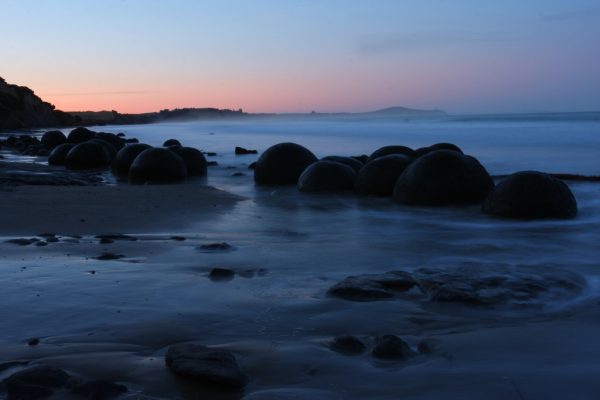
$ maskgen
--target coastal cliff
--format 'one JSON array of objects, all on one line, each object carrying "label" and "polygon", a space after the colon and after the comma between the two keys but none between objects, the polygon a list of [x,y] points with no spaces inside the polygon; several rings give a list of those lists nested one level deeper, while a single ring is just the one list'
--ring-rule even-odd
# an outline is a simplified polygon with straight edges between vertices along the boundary
[{"label": "coastal cliff", "polygon": [[4,79],[0,77],[0,130],[14,130],[41,127],[54,127],[72,125],[78,123],[78,119],[71,115],[62,111],[56,110],[52,104],[45,102],[40,98],[30,89],[26,87],[6,83]]}]

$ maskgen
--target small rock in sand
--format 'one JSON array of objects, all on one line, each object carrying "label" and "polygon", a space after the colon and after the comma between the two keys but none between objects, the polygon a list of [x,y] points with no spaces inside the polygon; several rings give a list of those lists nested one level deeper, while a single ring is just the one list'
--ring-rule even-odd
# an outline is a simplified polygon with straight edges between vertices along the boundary
[{"label": "small rock in sand", "polygon": [[104,261],[109,260],[116,260],[124,258],[126,256],[119,254],[112,253],[104,252],[106,253],[102,253],[100,256],[94,257],[96,260],[100,260]]},{"label": "small rock in sand", "polygon": [[388,334],[376,337],[375,340],[375,345],[372,351],[373,356],[380,359],[395,360],[405,360],[411,358],[417,354],[408,346],[408,344],[397,336]]},{"label": "small rock in sand", "polygon": [[241,389],[247,385],[249,378],[240,368],[235,357],[231,353],[227,351],[194,344],[177,344],[169,347],[165,359],[166,365],[176,374],[226,389]]},{"label": "small rock in sand", "polygon": [[63,389],[69,386],[71,382],[71,377],[64,371],[57,368],[46,366],[37,366],[14,373],[2,381],[2,385],[8,394],[8,399],[36,399],[48,397],[53,394],[56,390]]},{"label": "small rock in sand", "polygon": [[364,352],[366,348],[365,344],[359,339],[357,337],[350,335],[342,335],[334,338],[329,344],[329,348],[334,351],[344,354],[349,355],[356,355],[360,354]]},{"label": "small rock in sand", "polygon": [[252,154],[256,154],[258,153],[257,150],[244,149],[246,148],[236,146],[235,149],[235,155],[243,155]]},{"label": "small rock in sand", "polygon": [[213,281],[229,281],[233,279],[235,274],[233,270],[225,268],[214,268],[210,271],[209,276],[209,278]]},{"label": "small rock in sand", "polygon": [[186,237],[182,236],[171,236],[170,239],[176,241],[185,241],[186,239]]},{"label": "small rock in sand", "polygon": [[35,240],[22,238],[18,238],[14,239],[6,240],[5,243],[15,244],[16,245],[23,246],[30,245],[35,242],[37,242]]},{"label": "small rock in sand", "polygon": [[122,394],[127,392],[128,390],[126,386],[107,381],[89,381],[78,386],[73,389],[73,393],[74,393],[86,399],[103,400],[113,399]]},{"label": "small rock in sand", "polygon": [[27,341],[28,346],[35,346],[39,344],[40,342],[41,341],[37,338],[32,338]]},{"label": "small rock in sand", "polygon": [[207,251],[223,251],[232,250],[233,246],[225,242],[220,242],[218,243],[214,243],[204,244],[200,246],[199,247],[200,250]]}]

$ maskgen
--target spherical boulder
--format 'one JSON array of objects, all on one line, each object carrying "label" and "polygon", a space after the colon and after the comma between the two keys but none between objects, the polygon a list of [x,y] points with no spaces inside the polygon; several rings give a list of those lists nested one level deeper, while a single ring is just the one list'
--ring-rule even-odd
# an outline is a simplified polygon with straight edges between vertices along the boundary
[{"label": "spherical boulder", "polygon": [[404,170],[409,166],[413,159],[407,156],[399,154],[392,154],[385,156],[379,157],[365,164],[359,172],[357,178],[354,188],[355,193],[367,195],[384,196],[391,196],[393,192],[395,183]]},{"label": "spherical boulder", "polygon": [[408,147],[400,145],[391,145],[389,146],[385,146],[378,149],[371,154],[367,162],[383,156],[394,154],[401,154],[412,158],[415,154],[414,150]]},{"label": "spherical boulder", "polygon": [[464,155],[452,150],[437,150],[419,157],[409,165],[399,177],[394,188],[393,196],[396,201],[406,205],[427,206],[460,205],[481,203],[493,188],[494,184],[490,176],[483,166],[473,157]]},{"label": "spherical boulder", "polygon": [[456,151],[462,154],[464,154],[463,152],[458,146],[451,143],[437,143],[435,144],[430,146],[424,147],[419,148],[415,150],[415,157],[419,157],[433,151],[440,150],[451,150]]},{"label": "spherical boulder", "polygon": [[357,174],[363,166],[363,162],[360,161],[354,158],[349,157],[337,156],[327,156],[321,159],[325,160],[338,162],[347,165],[353,169]]},{"label": "spherical boulder", "polygon": [[207,161],[201,151],[197,149],[189,147],[177,146],[169,146],[168,149],[178,155],[184,162],[186,166],[187,170],[187,174],[190,176],[203,176],[207,174]]},{"label": "spherical boulder", "polygon": [[577,202],[569,187],[562,181],[548,174],[535,171],[522,171],[511,175],[500,181],[487,197],[482,207],[484,213],[508,218],[523,219],[558,218],[574,218],[577,213]]},{"label": "spherical boulder", "polygon": [[96,133],[84,127],[79,127],[74,129],[68,134],[67,141],[70,143],[78,144],[94,138]]},{"label": "spherical boulder", "polygon": [[300,175],[311,164],[319,160],[314,154],[304,147],[294,143],[281,143],[271,147],[261,154],[256,163],[254,171],[254,179],[257,184],[274,184],[278,185],[291,184],[296,184]]},{"label": "spherical boulder", "polygon": [[133,162],[138,155],[143,151],[152,148],[149,144],[134,143],[136,144],[131,144],[124,147],[119,150],[116,155],[111,166],[113,174],[119,177],[124,177],[128,176],[130,167]]},{"label": "spherical boulder", "polygon": [[92,139],[87,142],[90,142],[97,143],[104,147],[108,152],[112,161],[116,155],[117,153],[117,149],[110,143],[104,140],[95,138],[97,139]]},{"label": "spherical boulder", "polygon": [[66,143],[67,139],[65,135],[60,131],[55,130],[51,131],[45,132],[41,139],[41,143],[50,149],[52,149],[59,145]]},{"label": "spherical boulder", "polygon": [[137,155],[130,167],[129,172],[129,179],[130,183],[139,184],[150,184],[171,183],[181,181],[185,179],[187,174],[185,163],[180,157],[170,150],[163,148],[151,148],[143,151]]},{"label": "spherical boulder", "polygon": [[181,143],[176,139],[168,139],[163,143],[163,147],[177,146],[181,146]]},{"label": "spherical boulder", "polygon": [[111,144],[117,151],[121,149],[125,144],[125,140],[121,137],[112,133],[101,132],[97,132],[94,139],[98,139],[103,140]]},{"label": "spherical boulder", "polygon": [[51,152],[48,158],[48,165],[63,166],[65,165],[65,160],[66,156],[71,149],[76,145],[72,143],[65,143],[55,147]]},{"label": "spherical boulder", "polygon": [[297,186],[300,191],[305,192],[345,191],[352,190],[356,179],[356,172],[350,167],[344,164],[333,161],[321,160],[308,166],[304,172],[299,177]]},{"label": "spherical boulder", "polygon": [[109,166],[111,162],[111,156],[105,146],[100,143],[90,140],[76,145],[68,152],[65,158],[65,166],[69,169],[77,170],[86,169],[96,169],[105,168]]}]

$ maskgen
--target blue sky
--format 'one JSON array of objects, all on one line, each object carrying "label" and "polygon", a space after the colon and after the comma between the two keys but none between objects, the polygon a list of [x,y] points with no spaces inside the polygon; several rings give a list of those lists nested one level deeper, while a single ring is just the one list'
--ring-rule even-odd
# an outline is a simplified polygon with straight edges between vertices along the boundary
[{"label": "blue sky", "polygon": [[0,0],[4,23],[0,24],[0,45],[3,53],[0,75],[10,82],[26,85],[62,109],[115,109],[125,112],[151,111],[163,108],[205,106],[240,108],[251,111],[357,111],[397,105],[425,108],[439,108],[454,112],[572,111],[600,110],[600,1],[579,0],[521,1],[334,1],[266,1],[18,0]]}]

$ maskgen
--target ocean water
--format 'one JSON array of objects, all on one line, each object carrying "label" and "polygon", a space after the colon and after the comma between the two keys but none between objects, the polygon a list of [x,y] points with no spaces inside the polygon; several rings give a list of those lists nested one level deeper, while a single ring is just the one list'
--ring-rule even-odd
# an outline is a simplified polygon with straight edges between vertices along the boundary
[{"label": "ocean water", "polygon": [[[415,147],[450,141],[480,160],[493,176],[531,169],[556,173],[600,175],[600,123],[596,121],[444,120],[429,121],[341,118],[319,119],[283,118],[228,121],[203,121],[132,126],[102,126],[95,130],[122,133],[158,147],[166,138],[176,138],[186,145],[217,153],[206,181],[188,183],[212,185],[246,197],[227,212],[190,221],[186,226],[168,227],[151,235],[128,231],[142,240],[118,245],[135,262],[121,263],[84,260],[85,252],[71,246],[37,266],[34,256],[20,260],[21,253],[7,253],[14,271],[27,267],[13,286],[14,276],[3,275],[5,304],[12,309],[12,323],[4,327],[3,353],[23,357],[24,351],[12,344],[26,335],[44,337],[42,359],[91,375],[122,381],[141,392],[161,398],[194,397],[203,392],[209,398],[287,399],[442,398],[446,399],[569,398],[592,399],[600,390],[596,377],[600,367],[600,325],[600,183],[568,182],[579,204],[579,215],[573,220],[506,221],[483,215],[477,206],[431,208],[399,206],[389,199],[358,197],[352,194],[304,194],[291,187],[255,187],[248,165],[257,159],[255,155],[234,156],[235,145],[262,151],[275,143],[291,141],[304,145],[319,156],[369,154],[382,145],[399,144]],[[387,301],[356,302],[328,297],[327,289],[347,276],[399,270],[422,275],[426,267],[438,277],[481,288],[481,293],[496,300],[487,306],[429,302],[416,294]],[[181,341],[194,341],[232,349],[253,381],[242,394],[216,394],[183,385],[165,372],[161,359],[166,345]],[[405,362],[382,362],[368,353],[351,358],[328,350],[326,342],[341,333],[357,335],[371,348],[375,335],[396,333],[415,348],[423,339],[434,346],[434,354]],[[230,282],[213,282],[206,276],[212,267],[229,267],[239,274]],[[228,241],[235,249],[227,252],[201,252],[198,244]],[[156,235],[184,234],[189,240],[175,244],[155,240]],[[30,293],[42,293],[45,301],[32,303]],[[87,270],[98,269],[92,286]]]}]

